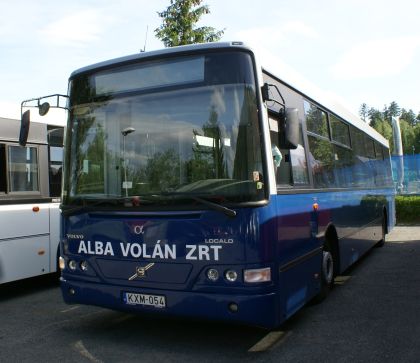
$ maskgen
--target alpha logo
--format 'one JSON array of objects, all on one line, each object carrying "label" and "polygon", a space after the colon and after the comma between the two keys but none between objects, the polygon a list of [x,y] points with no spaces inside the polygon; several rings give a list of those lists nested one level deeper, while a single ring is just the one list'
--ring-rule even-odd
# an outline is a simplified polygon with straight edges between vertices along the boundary
[{"label": "alpha logo", "polygon": [[136,271],[135,274],[128,278],[130,279],[127,280],[131,281],[137,278],[142,278],[146,276],[147,274],[147,270],[154,266],[154,263],[149,263],[149,264],[143,267],[136,267]]},{"label": "alpha logo", "polygon": [[134,225],[133,232],[138,235],[141,234],[143,235],[145,231],[144,230],[144,225],[136,225],[135,227]]}]

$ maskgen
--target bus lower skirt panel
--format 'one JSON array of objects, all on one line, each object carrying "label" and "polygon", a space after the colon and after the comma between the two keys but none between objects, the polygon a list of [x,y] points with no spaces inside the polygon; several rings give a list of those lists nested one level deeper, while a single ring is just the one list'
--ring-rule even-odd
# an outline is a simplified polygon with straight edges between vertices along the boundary
[{"label": "bus lower skirt panel", "polygon": [[[61,278],[61,287],[64,301],[69,304],[77,304],[94,305],[116,310],[134,313],[140,313],[166,315],[195,318],[207,320],[220,320],[234,322],[271,329],[281,324],[279,309],[278,296],[274,293],[259,295],[230,295],[174,291],[131,288],[116,286],[65,280]],[[165,307],[157,307],[145,304],[137,297],[146,296],[164,297]],[[135,294],[138,301],[127,302],[126,293]]]}]

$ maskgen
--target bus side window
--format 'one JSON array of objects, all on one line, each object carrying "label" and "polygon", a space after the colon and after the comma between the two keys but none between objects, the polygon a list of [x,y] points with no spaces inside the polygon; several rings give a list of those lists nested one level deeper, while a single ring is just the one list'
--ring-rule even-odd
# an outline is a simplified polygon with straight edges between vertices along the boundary
[{"label": "bus side window", "polygon": [[61,193],[61,179],[62,175],[63,153],[63,148],[64,128],[50,125],[48,125],[48,147],[49,177],[49,181],[50,197],[60,197]]},{"label": "bus side window", "polygon": [[290,158],[290,154],[289,150],[279,148],[278,121],[278,120],[271,115],[269,115],[271,145],[273,157],[273,165],[275,173],[277,186],[288,186],[292,185],[292,179]]},{"label": "bus side window", "polygon": [[49,146],[49,165],[50,187],[50,197],[60,197],[61,191],[62,164],[63,158],[63,148],[59,147]]},{"label": "bus side window", "polygon": [[33,147],[28,147],[12,146],[8,146],[9,180],[9,192],[39,192],[38,164],[37,148]]},{"label": "bus side window", "polygon": [[7,180],[6,175],[6,159],[5,146],[4,144],[0,144],[0,194],[6,193],[7,189],[7,183],[6,185]]}]

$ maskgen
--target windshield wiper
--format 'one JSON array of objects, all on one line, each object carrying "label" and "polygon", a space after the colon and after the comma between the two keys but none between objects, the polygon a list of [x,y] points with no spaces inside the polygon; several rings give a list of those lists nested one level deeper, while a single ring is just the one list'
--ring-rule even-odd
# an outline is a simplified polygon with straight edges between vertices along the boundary
[{"label": "windshield wiper", "polygon": [[171,198],[182,199],[190,199],[196,201],[209,207],[214,210],[219,211],[230,217],[236,217],[237,213],[236,211],[220,204],[209,200],[204,198],[200,196],[196,196],[189,193],[166,192],[161,194],[162,196],[166,196]]},{"label": "windshield wiper", "polygon": [[235,210],[228,208],[222,205],[205,199],[200,197],[191,196],[192,199],[197,201],[203,204],[208,206],[214,210],[216,210],[222,212],[226,215],[230,217],[236,217],[237,213]]},{"label": "windshield wiper", "polygon": [[[230,217],[235,217],[238,213],[234,210],[212,201],[206,199],[202,197],[185,193],[167,192],[169,193],[155,194],[144,196],[137,196],[138,200],[138,205],[153,204],[166,199],[191,199],[207,206],[214,210],[219,211]],[[61,208],[63,216],[69,216],[73,214],[94,210],[101,205],[107,205],[116,206],[120,204],[127,206],[133,207],[137,206],[135,203],[135,197],[110,198],[102,199],[89,199],[77,198],[76,200],[81,201],[82,205],[70,206],[62,205]]]}]

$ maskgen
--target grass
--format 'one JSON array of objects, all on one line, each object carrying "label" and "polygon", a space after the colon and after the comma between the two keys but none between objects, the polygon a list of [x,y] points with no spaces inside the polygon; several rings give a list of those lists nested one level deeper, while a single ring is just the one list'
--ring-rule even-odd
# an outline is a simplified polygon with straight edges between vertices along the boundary
[{"label": "grass", "polygon": [[397,224],[405,224],[416,225],[414,224],[420,225],[420,196],[396,196],[395,200],[396,204],[396,212]]}]

